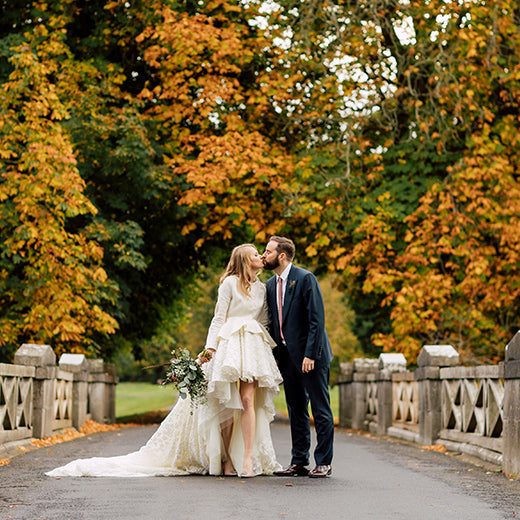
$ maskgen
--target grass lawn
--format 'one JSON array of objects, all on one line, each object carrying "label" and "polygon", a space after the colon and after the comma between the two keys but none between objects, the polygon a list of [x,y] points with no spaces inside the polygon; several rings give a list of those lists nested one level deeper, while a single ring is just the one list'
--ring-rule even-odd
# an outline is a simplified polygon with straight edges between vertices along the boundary
[{"label": "grass lawn", "polygon": [[162,409],[175,404],[177,398],[177,394],[173,387],[168,385],[164,386],[156,384],[140,382],[124,382],[116,384],[116,419],[137,415],[156,410]]},{"label": "grass lawn", "polygon": [[[120,419],[166,408],[176,403],[177,395],[172,385],[162,386],[157,384],[138,382],[123,382],[116,385],[116,419]],[[332,387],[330,393],[332,410],[335,418],[339,419],[339,386]],[[277,410],[286,414],[287,412],[284,395],[282,386],[280,394],[275,400],[275,405]]]}]

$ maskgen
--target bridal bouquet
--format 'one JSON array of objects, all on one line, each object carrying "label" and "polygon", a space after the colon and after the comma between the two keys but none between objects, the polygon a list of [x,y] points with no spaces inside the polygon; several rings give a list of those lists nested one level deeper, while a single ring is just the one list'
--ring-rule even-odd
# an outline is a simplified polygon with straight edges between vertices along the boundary
[{"label": "bridal bouquet", "polygon": [[206,401],[207,381],[203,372],[199,360],[191,358],[190,353],[187,349],[177,349],[172,352],[172,357],[168,366],[163,384],[173,384],[177,389],[181,398],[185,399],[189,396],[193,405],[200,404],[204,404]]}]

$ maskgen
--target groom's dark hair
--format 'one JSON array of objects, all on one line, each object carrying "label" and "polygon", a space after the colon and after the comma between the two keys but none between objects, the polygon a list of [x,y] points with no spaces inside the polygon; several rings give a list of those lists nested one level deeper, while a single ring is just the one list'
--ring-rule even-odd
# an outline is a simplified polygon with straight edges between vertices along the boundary
[{"label": "groom's dark hair", "polygon": [[277,243],[277,249],[278,253],[285,253],[286,257],[289,261],[293,261],[295,254],[295,246],[294,242],[290,239],[283,237],[276,236],[272,236],[269,241],[273,241]]}]

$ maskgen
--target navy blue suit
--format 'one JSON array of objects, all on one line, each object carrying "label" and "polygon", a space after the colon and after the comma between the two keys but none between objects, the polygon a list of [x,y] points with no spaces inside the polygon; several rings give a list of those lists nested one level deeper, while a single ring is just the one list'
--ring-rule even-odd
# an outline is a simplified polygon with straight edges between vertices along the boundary
[{"label": "navy blue suit", "polygon": [[[310,272],[293,265],[290,270],[285,290],[282,318],[282,329],[285,342],[281,339],[277,305],[277,276],[270,278],[266,285],[271,334],[277,345],[274,351],[284,382],[284,387],[290,422],[292,442],[292,464],[308,465],[311,440],[308,406],[310,400],[316,432],[317,444],[314,455],[316,465],[331,465],[333,450],[334,424],[330,403],[328,385],[330,370],[330,363],[333,357],[329,340],[325,330],[325,315],[322,294],[316,277]],[[315,361],[314,369],[306,374],[302,373],[302,363],[305,356]]]}]

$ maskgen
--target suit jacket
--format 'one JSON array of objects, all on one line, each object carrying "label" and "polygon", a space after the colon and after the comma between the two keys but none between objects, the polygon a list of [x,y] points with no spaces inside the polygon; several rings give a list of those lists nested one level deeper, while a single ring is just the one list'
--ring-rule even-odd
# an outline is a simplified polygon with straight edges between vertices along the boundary
[{"label": "suit jacket", "polygon": [[[330,364],[333,356],[329,340],[325,330],[325,314],[322,294],[317,279],[311,272],[293,265],[290,270],[286,286],[282,316],[282,327],[288,355],[296,366],[301,368],[304,356],[314,360],[316,365]],[[274,351],[275,357],[280,358],[281,350],[285,348],[282,343],[280,332],[277,304],[277,288],[276,275],[266,282],[268,308],[270,321],[270,332],[278,346]]]}]

